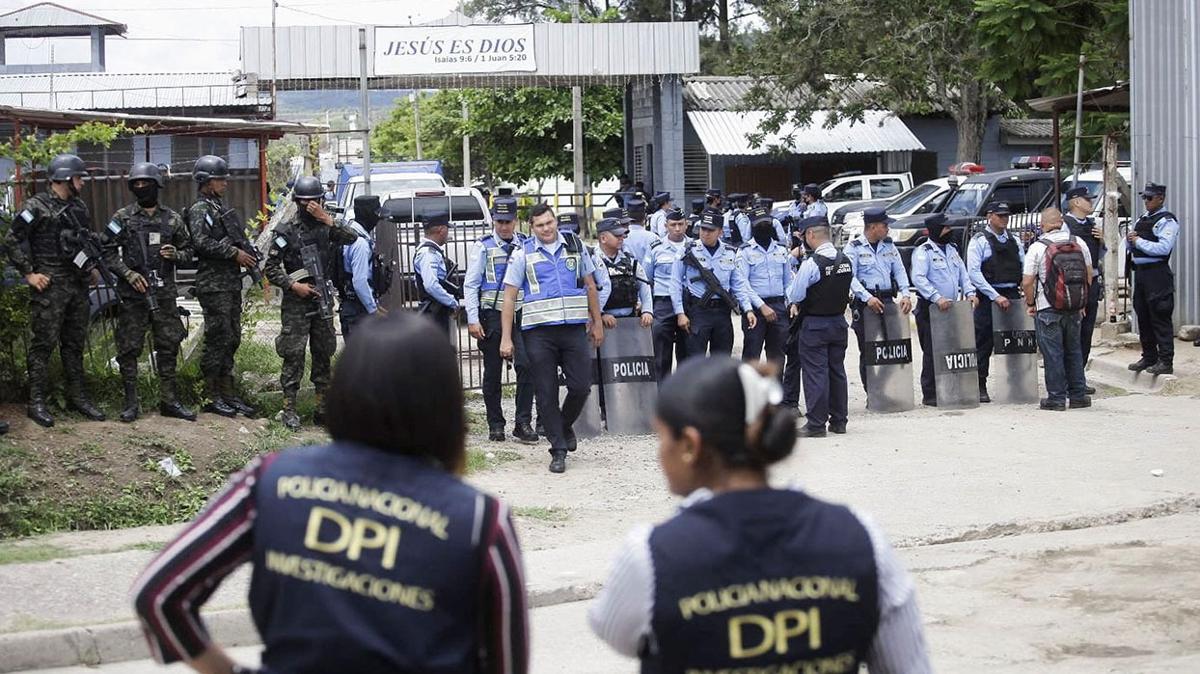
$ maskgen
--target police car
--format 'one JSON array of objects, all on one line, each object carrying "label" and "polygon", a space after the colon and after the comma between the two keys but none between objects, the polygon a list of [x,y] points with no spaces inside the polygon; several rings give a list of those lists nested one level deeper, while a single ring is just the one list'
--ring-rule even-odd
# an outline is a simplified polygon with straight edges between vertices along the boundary
[{"label": "police car", "polygon": [[863,211],[872,206],[884,208],[890,217],[897,218],[912,215],[926,215],[937,211],[945,201],[951,191],[949,178],[943,177],[925,182],[890,200],[866,202],[842,207],[832,215],[832,224],[835,245],[841,246],[863,233]]}]

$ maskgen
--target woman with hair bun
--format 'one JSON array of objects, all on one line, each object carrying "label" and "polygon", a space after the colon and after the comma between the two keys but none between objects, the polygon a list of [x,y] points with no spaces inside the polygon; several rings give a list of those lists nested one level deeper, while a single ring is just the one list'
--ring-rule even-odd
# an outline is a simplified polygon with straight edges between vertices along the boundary
[{"label": "woman with hair bun", "polygon": [[726,358],[691,362],[664,383],[658,397],[656,424],[660,462],[671,492],[686,497],[677,515],[660,525],[638,527],[630,535],[588,617],[593,631],[619,653],[641,659],[643,673],[669,674],[699,671],[856,673],[864,662],[872,672],[918,674],[931,671],[912,581],[874,523],[847,507],[820,501],[799,490],[770,488],[767,468],[790,455],[796,440],[796,412],[781,405],[782,391],[771,373]]}]

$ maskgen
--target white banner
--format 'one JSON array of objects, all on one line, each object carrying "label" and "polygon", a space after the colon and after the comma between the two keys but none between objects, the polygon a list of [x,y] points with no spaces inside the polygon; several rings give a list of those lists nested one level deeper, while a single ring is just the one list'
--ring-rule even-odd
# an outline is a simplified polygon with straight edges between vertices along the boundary
[{"label": "white banner", "polygon": [[430,26],[375,27],[375,75],[396,75],[466,73],[536,72],[532,24],[508,25]]}]

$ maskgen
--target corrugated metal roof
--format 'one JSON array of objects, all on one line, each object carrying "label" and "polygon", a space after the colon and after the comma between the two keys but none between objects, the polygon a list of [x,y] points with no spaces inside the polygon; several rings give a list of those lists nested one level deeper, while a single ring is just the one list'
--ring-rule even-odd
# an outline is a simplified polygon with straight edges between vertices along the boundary
[{"label": "corrugated metal roof", "polygon": [[[1134,186],[1138,188],[1150,181],[1168,185],[1166,207],[1176,215],[1182,227],[1171,262],[1176,274],[1175,325],[1200,323],[1200,238],[1195,227],[1200,220],[1200,118],[1196,113],[1200,108],[1200,7],[1195,0],[1135,0],[1130,2],[1131,62],[1130,90]],[[1139,201],[1138,215],[1142,214]]]},{"label": "corrugated metal roof", "polygon": [[[697,22],[667,23],[534,23],[534,54],[537,70],[529,73],[422,75],[385,77],[388,82],[402,86],[406,83],[424,87],[554,86],[576,82],[618,82],[631,77],[696,73],[699,69],[699,27]],[[358,26],[331,25],[327,26],[284,26],[276,29],[276,58],[279,80],[342,80],[359,77]],[[242,71],[257,73],[264,81],[273,78],[271,29],[267,27],[243,27],[241,33]],[[367,26],[368,75],[374,79],[375,26]]]},{"label": "corrugated metal roof", "polygon": [[[127,28],[124,24],[49,2],[43,2],[0,15],[0,33],[9,36],[22,36],[57,35],[61,36],[86,35],[92,26],[104,28],[106,34],[124,34]],[[89,30],[68,30],[82,27]]]},{"label": "corrugated metal roof", "polygon": [[760,124],[769,114],[765,111],[688,111],[687,116],[709,155],[766,155],[773,146],[783,148],[786,152],[797,154],[868,153],[923,150],[924,146],[901,120],[890,113],[877,111],[866,112],[864,122],[854,123],[844,120],[828,129],[823,128],[828,115],[820,112],[814,115],[811,123],[806,128],[791,128],[792,148],[785,148],[784,137],[790,133],[787,127],[778,134],[768,134],[759,148],[751,148],[747,136],[758,132]]},{"label": "corrugated metal roof", "polygon": [[1001,118],[1000,123],[1000,128],[1002,132],[1014,137],[1036,139],[1049,139],[1053,133],[1053,122],[1049,119],[1015,119]]},{"label": "corrugated metal roof", "polygon": [[253,137],[265,135],[276,139],[290,133],[310,134],[328,131],[328,126],[321,124],[312,124],[273,120],[249,120],[229,118],[160,116],[109,112],[49,110],[0,105],[0,118],[67,127],[90,121],[113,122],[125,122],[130,126],[146,126],[148,135],[211,132],[215,135],[235,137]]},{"label": "corrugated metal roof", "polygon": [[136,74],[102,73],[79,73],[8,75],[0,76],[0,104],[24,107],[71,110],[177,109],[191,107],[233,107],[266,105],[270,103],[269,92],[260,92],[255,79],[249,78],[238,84],[229,72],[202,72],[198,73],[158,73]]},{"label": "corrugated metal roof", "polygon": [[[754,85],[754,80],[749,77],[703,76],[684,78],[684,99],[686,108],[690,110],[716,111],[721,110],[740,110],[744,108],[744,99]],[[852,82],[847,91],[840,96],[846,101],[851,102],[862,101],[876,85],[869,82]],[[783,91],[773,88],[772,97],[785,103],[788,95]]]}]

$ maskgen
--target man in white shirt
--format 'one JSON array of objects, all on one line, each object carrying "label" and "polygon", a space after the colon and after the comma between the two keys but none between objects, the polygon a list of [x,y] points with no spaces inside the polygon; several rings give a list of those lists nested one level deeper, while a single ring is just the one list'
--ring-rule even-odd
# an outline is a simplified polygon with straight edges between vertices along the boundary
[{"label": "man in white shirt", "polygon": [[1038,347],[1043,356],[1047,397],[1040,402],[1041,410],[1066,411],[1068,396],[1071,408],[1090,408],[1091,400],[1086,391],[1079,332],[1082,317],[1086,310],[1089,286],[1092,279],[1092,262],[1086,242],[1070,233],[1064,226],[1062,213],[1057,208],[1048,208],[1041,213],[1042,237],[1030,245],[1023,262],[1022,286],[1028,313],[1034,317]]}]

